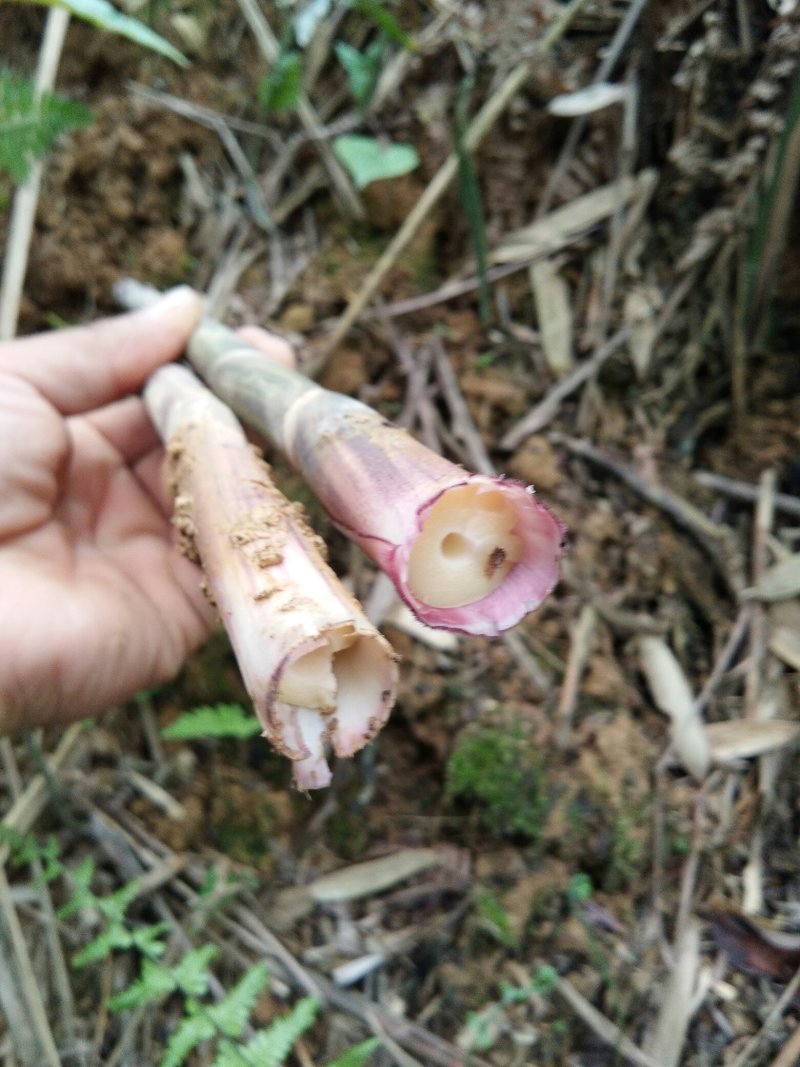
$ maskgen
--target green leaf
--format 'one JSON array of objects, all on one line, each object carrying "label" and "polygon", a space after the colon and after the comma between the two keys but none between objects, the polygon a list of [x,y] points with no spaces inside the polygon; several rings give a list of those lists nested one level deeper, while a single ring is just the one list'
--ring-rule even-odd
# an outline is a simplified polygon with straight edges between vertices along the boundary
[{"label": "green leaf", "polygon": [[553,991],[557,984],[558,974],[552,966],[546,965],[539,967],[531,982],[531,992],[541,995],[547,995]]},{"label": "green leaf", "polygon": [[182,66],[188,66],[189,61],[177,48],[143,23],[120,12],[107,0],[16,0],[16,2],[35,3],[42,6],[57,7],[67,10],[73,15],[101,29],[110,31],[126,38],[144,47],[161,54]]},{"label": "green leaf", "polygon": [[159,1067],[179,1067],[194,1048],[202,1042],[210,1039],[215,1033],[214,1025],[208,1018],[199,1014],[184,1017],[170,1038]]},{"label": "green leaf", "polygon": [[41,848],[39,858],[42,864],[42,879],[46,884],[53,881],[64,872],[64,866],[59,856],[60,848],[57,840],[54,836],[50,836]]},{"label": "green leaf", "polygon": [[292,108],[297,104],[302,88],[302,63],[300,53],[290,50],[281,52],[272,68],[260,84],[258,93],[260,102],[267,111],[278,111]]},{"label": "green leaf", "polygon": [[16,828],[0,824],[0,845],[6,845],[10,852],[11,861],[14,866],[26,862],[20,856],[25,848],[29,845],[29,839],[33,838],[33,835],[20,832]]},{"label": "green leaf", "polygon": [[357,135],[342,135],[333,140],[333,149],[337,157],[353,178],[355,184],[360,189],[374,181],[401,176],[415,169],[419,164],[419,158],[415,149],[409,145],[385,143],[369,137]]},{"label": "green leaf", "polygon": [[197,949],[189,950],[176,965],[171,968],[171,973],[176,986],[187,996],[201,997],[207,992],[210,978],[207,965],[219,954],[216,946],[212,944],[207,944]]},{"label": "green leaf", "polygon": [[118,1012],[135,1009],[147,1004],[160,1000],[174,992],[176,988],[176,982],[170,969],[159,962],[144,957],[141,962],[140,977],[123,991],[109,999],[108,1004],[109,1011]]},{"label": "green leaf", "polygon": [[416,46],[410,36],[404,31],[390,11],[378,0],[355,0],[353,5],[355,10],[367,16],[390,38],[403,47],[409,50],[414,50]]},{"label": "green leaf", "polygon": [[458,91],[456,105],[456,150],[458,162],[458,181],[461,200],[468,223],[478,269],[479,285],[479,309],[482,323],[487,326],[491,323],[491,304],[488,277],[488,246],[481,190],[472,155],[467,147],[465,139],[469,121],[468,107],[474,83],[474,76],[470,75],[463,80]]},{"label": "green leaf", "polygon": [[213,706],[203,706],[183,714],[162,731],[162,736],[169,740],[187,740],[207,738],[248,738],[261,732],[260,725],[253,715],[246,712],[239,704],[218,704]]},{"label": "green leaf", "polygon": [[108,1002],[110,1010],[117,1012],[134,1009],[148,1003],[160,1000],[179,990],[185,997],[200,997],[207,992],[210,979],[207,964],[218,954],[215,945],[205,945],[198,949],[190,950],[172,967],[146,957],[142,959],[140,978]]},{"label": "green leaf", "polygon": [[207,1014],[221,1032],[232,1038],[239,1037],[246,1025],[258,997],[266,985],[268,974],[268,970],[265,964],[258,964],[248,969],[240,981],[219,1001],[207,1009]]},{"label": "green leaf", "polygon": [[36,101],[32,80],[0,67],[0,171],[6,172],[14,182],[22,182],[26,179],[33,159],[42,159],[50,150],[57,137],[68,129],[86,126],[93,118],[87,107],[56,94],[45,93]]},{"label": "green leaf", "polygon": [[69,900],[57,910],[57,916],[61,918],[69,917],[84,908],[97,906],[97,899],[90,889],[91,882],[94,876],[95,866],[92,857],[88,856],[81,863],[65,872],[72,884],[72,894]]},{"label": "green leaf", "polygon": [[143,955],[153,959],[164,955],[167,946],[163,938],[170,928],[169,923],[161,922],[147,927],[135,929],[132,933],[131,946]]},{"label": "green leaf", "polygon": [[593,885],[590,876],[584,873],[578,873],[571,878],[568,886],[567,893],[570,904],[574,906],[587,902],[591,899],[593,891]]},{"label": "green leaf", "polygon": [[362,110],[366,108],[373,94],[382,66],[382,60],[385,49],[385,38],[378,38],[364,52],[360,52],[348,43],[341,41],[334,43],[334,49],[338,59],[346,73],[349,89],[354,100]]},{"label": "green leaf", "polygon": [[88,943],[72,959],[72,965],[77,969],[103,960],[113,952],[126,950],[132,946],[133,938],[132,932],[120,925],[113,925],[104,930],[99,936]]},{"label": "green leaf", "polygon": [[512,928],[508,913],[494,894],[486,891],[479,891],[476,896],[476,907],[479,914],[489,932],[494,935],[498,942],[507,948],[514,948],[519,940]]},{"label": "green leaf", "polygon": [[304,998],[297,1002],[289,1013],[274,1021],[267,1029],[260,1032],[245,1045],[238,1048],[222,1047],[214,1063],[214,1067],[242,1067],[242,1062],[252,1063],[258,1067],[282,1067],[297,1040],[312,1024],[319,1008],[319,1002],[313,998]]},{"label": "green leaf", "polygon": [[130,905],[139,893],[139,879],[135,878],[110,894],[101,898],[95,898],[95,903],[97,907],[109,923],[122,922]]},{"label": "green leaf", "polygon": [[[60,849],[57,839],[51,834],[43,843],[32,833],[23,833],[13,827],[0,825],[0,845],[5,845],[9,848],[11,866],[17,867],[32,864],[38,861],[42,864],[41,880],[47,884],[63,873],[65,869],[60,859],[59,853]],[[2,139],[2,131],[0,127],[0,142]]]},{"label": "green leaf", "polygon": [[372,1054],[380,1045],[380,1039],[374,1037],[364,1041],[348,1050],[336,1059],[327,1065],[327,1067],[362,1067],[367,1061]]}]

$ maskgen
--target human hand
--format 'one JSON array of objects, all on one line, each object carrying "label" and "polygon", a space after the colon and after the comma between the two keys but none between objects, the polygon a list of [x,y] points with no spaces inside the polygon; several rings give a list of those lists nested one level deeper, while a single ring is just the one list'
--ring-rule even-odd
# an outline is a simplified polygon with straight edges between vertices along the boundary
[{"label": "human hand", "polygon": [[[176,551],[160,479],[162,449],[137,392],[155,368],[179,356],[203,309],[198,295],[180,288],[146,310],[71,329],[0,344],[0,724],[0,731],[62,723],[89,716],[175,675],[188,654],[208,636],[215,618],[202,593],[198,568]],[[254,329],[247,339],[285,360],[285,344]]]}]

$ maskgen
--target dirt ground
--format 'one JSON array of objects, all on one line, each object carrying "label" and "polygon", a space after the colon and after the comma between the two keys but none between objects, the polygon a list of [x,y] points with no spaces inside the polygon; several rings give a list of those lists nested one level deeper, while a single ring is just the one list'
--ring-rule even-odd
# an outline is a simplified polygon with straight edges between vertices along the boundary
[{"label": "dirt ground", "polygon": [[[800,582],[791,563],[800,533],[800,377],[797,360],[800,225],[796,210],[800,19],[794,3],[653,0],[628,6],[597,0],[573,7],[549,1],[385,3],[417,48],[390,42],[375,97],[359,113],[331,42],[365,49],[379,32],[370,16],[334,4],[301,59],[315,134],[297,109],[265,113],[257,96],[267,65],[242,3],[151,3],[137,12],[191,55],[186,69],[76,22],[69,29],[57,87],[92,107],[92,125],[61,140],[46,165],[19,331],[82,322],[113,311],[112,283],[129,274],[161,287],[186,281],[210,293],[215,313],[232,323],[257,322],[287,337],[325,385],[361,398],[470,469],[486,454],[496,469],[533,485],[569,529],[569,546],[558,590],[505,639],[417,637],[389,617],[382,628],[402,658],[399,699],[389,724],[362,757],[337,765],[332,788],[309,797],[290,790],[288,764],[258,741],[163,742],[158,731],[187,707],[247,700],[222,634],[172,684],[113,711],[73,739],[33,831],[55,834],[67,866],[91,855],[106,893],[140,872],[153,875],[140,910],[221,945],[220,980],[231,984],[247,963],[265,957],[274,978],[260,1021],[275,1017],[313,978],[323,1008],[286,1062],[321,1066],[374,1032],[383,1040],[369,1064],[785,1066],[799,1061],[800,910],[797,739],[800,728]],[[74,1009],[66,1012],[30,868],[7,868],[62,1064],[158,1063],[175,1018],[169,1003],[131,1018],[104,1012],[104,997],[133,978],[130,953],[66,974]],[[385,251],[459,143],[460,113],[469,121],[521,76],[451,180],[330,354],[330,341]],[[345,130],[414,145],[421,160],[414,172],[356,189],[319,146]],[[384,887],[322,903],[307,889],[323,876],[380,857],[420,856],[426,863]],[[283,472],[288,495],[304,501],[338,571],[366,598],[376,573],[330,524],[295,475]],[[32,70],[41,38],[42,13],[0,6],[1,50],[16,69]],[[61,738],[10,744],[0,775],[0,812],[16,799],[12,762],[25,788]],[[581,115],[555,114],[552,101],[597,81],[623,87],[605,107],[569,98]],[[67,958],[92,936],[91,916],[58,921]],[[210,871],[220,889],[201,932],[191,917]],[[263,3],[261,13],[278,37],[293,8]],[[27,1062],[2,1025],[1,1062]]]}]

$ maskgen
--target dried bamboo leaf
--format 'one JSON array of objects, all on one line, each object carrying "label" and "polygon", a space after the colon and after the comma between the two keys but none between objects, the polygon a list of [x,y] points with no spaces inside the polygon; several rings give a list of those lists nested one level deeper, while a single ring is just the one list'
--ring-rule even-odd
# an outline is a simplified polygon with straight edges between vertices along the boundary
[{"label": "dried bamboo leaf", "polygon": [[567,284],[550,259],[541,259],[531,265],[529,275],[534,297],[543,353],[550,369],[556,378],[565,377],[574,367],[572,336],[572,314]]},{"label": "dried bamboo leaf", "polygon": [[643,381],[647,378],[651,364],[653,348],[658,335],[657,320],[656,313],[662,302],[660,293],[656,287],[651,285],[640,284],[631,286],[624,296],[624,319],[631,326],[628,338],[628,348],[638,381]]},{"label": "dried bamboo leaf", "polygon": [[711,761],[710,748],[705,725],[700,716],[695,716],[679,722],[673,720],[671,732],[672,743],[676,752],[687,771],[698,781],[702,781],[707,774]]},{"label": "dried bamboo leaf", "polygon": [[712,761],[720,763],[728,762],[738,759],[753,758],[787,745],[800,738],[800,723],[787,720],[770,720],[745,719],[712,723],[705,725]]},{"label": "dried bamboo leaf", "polygon": [[543,218],[508,235],[492,253],[490,257],[493,263],[502,263],[522,260],[555,251],[574,240],[575,236],[591,228],[612,215],[621,203],[626,204],[637,197],[652,183],[654,175],[652,170],[644,170],[634,177],[619,179],[581,196],[564,206],[553,211]]},{"label": "dried bamboo leaf", "polygon": [[315,901],[327,903],[357,899],[381,892],[436,864],[440,858],[436,850],[422,848],[404,850],[382,858],[353,865],[317,879],[304,888]]},{"label": "dried bamboo leaf", "polygon": [[675,656],[663,640],[654,636],[644,636],[639,639],[639,646],[643,669],[656,706],[677,723],[695,717],[695,700],[688,681]]},{"label": "dried bamboo leaf", "polygon": [[709,744],[704,723],[696,708],[696,704],[688,681],[676,658],[664,641],[654,636],[644,636],[638,641],[643,670],[656,706],[672,720],[672,742],[684,766],[698,780],[703,780],[710,764]]},{"label": "dried bamboo leaf", "polygon": [[745,591],[743,595],[748,598],[770,601],[785,600],[800,594],[800,553],[788,557],[768,568],[763,572],[755,586]]},{"label": "dried bamboo leaf", "polygon": [[435,629],[426,625],[417,619],[405,603],[396,598],[393,605],[385,615],[383,622],[396,626],[400,630],[428,647],[440,652],[454,653],[458,648],[460,639],[454,632]]},{"label": "dried bamboo leaf", "polygon": [[598,82],[571,93],[559,94],[550,100],[547,110],[552,114],[559,117],[578,117],[596,112],[624,100],[629,91],[626,86],[605,82]]},{"label": "dried bamboo leaf", "polygon": [[773,632],[769,641],[769,650],[776,656],[789,666],[800,671],[800,632],[790,626],[778,626]]}]

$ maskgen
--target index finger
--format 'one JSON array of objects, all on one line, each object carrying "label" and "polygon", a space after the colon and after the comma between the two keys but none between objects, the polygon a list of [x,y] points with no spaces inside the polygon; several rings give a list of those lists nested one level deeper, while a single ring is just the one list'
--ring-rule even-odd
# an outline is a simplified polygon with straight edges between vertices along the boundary
[{"label": "index finger", "polygon": [[101,320],[91,324],[14,340],[0,345],[0,370],[14,374],[32,385],[63,414],[70,415],[93,410],[138,391],[157,367],[178,357],[182,352],[190,335],[202,316],[203,299],[190,288],[183,286],[173,290],[145,309]]}]

